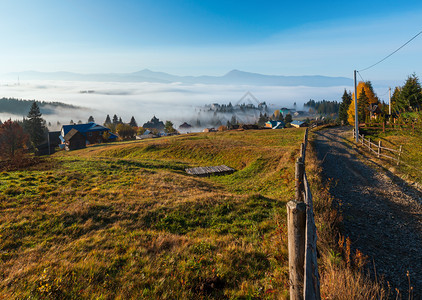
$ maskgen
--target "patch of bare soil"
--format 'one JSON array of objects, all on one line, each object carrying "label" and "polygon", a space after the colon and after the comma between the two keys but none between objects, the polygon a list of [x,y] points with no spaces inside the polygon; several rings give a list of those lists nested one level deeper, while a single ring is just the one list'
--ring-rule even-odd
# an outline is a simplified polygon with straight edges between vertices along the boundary
[{"label": "patch of bare soil", "polygon": [[337,127],[316,132],[317,137],[315,142],[318,158],[322,161],[323,173],[326,180],[332,179],[333,184],[330,190],[343,215],[342,234],[351,239],[353,248],[358,249],[368,256],[370,261],[368,269],[374,279],[376,271],[377,277],[384,276],[385,281],[389,283],[393,291],[397,287],[403,297],[407,297],[410,291],[409,282],[413,289],[412,293],[415,299],[422,299],[422,193],[398,177],[373,162],[364,161],[355,146],[345,140],[351,136],[351,129],[346,127]]}]

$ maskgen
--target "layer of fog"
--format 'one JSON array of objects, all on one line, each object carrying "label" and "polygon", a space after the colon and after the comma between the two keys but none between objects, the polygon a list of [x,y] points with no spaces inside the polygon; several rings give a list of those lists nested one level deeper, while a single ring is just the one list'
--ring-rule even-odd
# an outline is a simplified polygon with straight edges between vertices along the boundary
[{"label": "layer of fog", "polygon": [[[56,110],[56,114],[43,115],[44,119],[54,125],[58,121],[62,124],[68,124],[70,120],[86,122],[89,116],[93,116],[96,122],[102,124],[105,120],[107,113],[111,117],[115,114],[127,123],[133,115],[139,126],[151,119],[154,115],[161,120],[170,120],[178,127],[182,122],[196,120],[200,109],[207,104],[215,103],[226,104],[230,102],[235,106],[248,90],[260,101],[265,101],[271,110],[283,107],[293,108],[293,102],[297,103],[297,109],[302,109],[304,103],[310,99],[319,100],[335,100],[340,101],[345,88],[349,91],[353,87],[326,87],[322,88],[310,87],[275,87],[239,85],[234,86],[210,85],[187,85],[179,83],[166,84],[156,83],[119,83],[60,81],[29,81],[25,82],[0,82],[0,97],[24,99],[52,102],[56,101],[83,107],[77,110]],[[0,120],[20,118],[28,113],[23,111],[21,116],[16,116],[8,114],[0,114]],[[244,102],[250,103],[255,101],[248,96]]]}]

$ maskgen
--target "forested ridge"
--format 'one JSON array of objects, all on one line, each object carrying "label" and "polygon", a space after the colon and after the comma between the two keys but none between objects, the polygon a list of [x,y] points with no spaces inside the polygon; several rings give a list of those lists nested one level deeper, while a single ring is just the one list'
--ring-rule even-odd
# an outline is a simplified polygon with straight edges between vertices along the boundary
[{"label": "forested ridge", "polygon": [[26,115],[30,108],[33,102],[37,102],[39,106],[42,113],[45,114],[53,114],[55,109],[61,108],[64,109],[78,109],[79,107],[72,105],[60,102],[50,102],[31,100],[27,100],[12,98],[8,98],[2,97],[4,98],[0,98],[0,113],[8,113],[20,115]]}]

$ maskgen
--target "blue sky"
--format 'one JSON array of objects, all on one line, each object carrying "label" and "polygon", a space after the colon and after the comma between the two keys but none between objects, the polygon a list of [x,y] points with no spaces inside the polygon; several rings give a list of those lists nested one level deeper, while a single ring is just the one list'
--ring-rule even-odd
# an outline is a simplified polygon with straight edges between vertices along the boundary
[{"label": "blue sky", "polygon": [[[237,1],[141,0],[137,1],[61,0],[3,0],[0,6],[0,35],[3,41],[0,50],[0,73],[17,72],[28,70],[49,71],[68,71],[86,73],[109,72],[133,72],[146,68],[183,75],[221,75],[233,69],[269,74],[290,75],[319,75],[352,77],[353,69],[362,69],[386,56],[422,29],[422,1],[288,1]],[[405,48],[377,67],[361,73],[365,80],[405,80],[406,76],[414,72],[422,77],[422,35]]]}]

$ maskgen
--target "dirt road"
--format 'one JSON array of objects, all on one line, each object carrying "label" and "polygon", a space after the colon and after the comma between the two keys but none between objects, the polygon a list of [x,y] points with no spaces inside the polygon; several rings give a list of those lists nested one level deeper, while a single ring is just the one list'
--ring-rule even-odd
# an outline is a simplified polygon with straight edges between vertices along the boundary
[{"label": "dirt road", "polygon": [[415,299],[422,299],[422,193],[413,188],[404,181],[390,172],[382,169],[374,162],[363,163],[355,147],[344,140],[350,137],[351,133],[350,128],[339,127],[317,131],[316,147],[319,159],[323,161],[323,174],[326,179],[330,178],[334,181],[331,191],[341,208],[344,220],[342,230],[344,235],[350,237],[353,246],[369,256],[370,261],[369,268],[373,277],[373,262],[375,266],[377,275],[383,274],[393,289],[397,288],[407,297],[409,286],[406,274],[409,270],[411,286],[413,286]]}]

